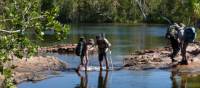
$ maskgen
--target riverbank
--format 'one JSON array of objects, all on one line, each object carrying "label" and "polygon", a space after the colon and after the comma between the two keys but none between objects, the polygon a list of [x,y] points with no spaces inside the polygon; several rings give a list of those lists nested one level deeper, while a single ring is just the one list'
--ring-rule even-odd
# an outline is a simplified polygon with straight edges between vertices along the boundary
[{"label": "riverbank", "polygon": [[168,47],[155,49],[139,51],[137,51],[134,53],[130,55],[124,57],[124,66],[126,69],[133,70],[138,70],[155,69],[173,69],[171,70],[175,71],[180,74],[188,73],[191,74],[195,73],[200,73],[200,48],[199,43],[195,43],[197,44],[190,44],[187,49],[187,56],[189,63],[189,65],[180,65],[177,63],[180,62],[182,58],[180,54],[180,52],[175,58],[178,62],[172,63],[170,58],[169,56],[171,53],[172,49]]},{"label": "riverbank", "polygon": [[76,44],[59,44],[61,45],[57,45],[46,47],[42,47],[38,49],[38,52],[48,52],[53,53],[66,54],[74,53],[75,52]]},{"label": "riverbank", "polygon": [[[13,76],[15,84],[18,84],[25,81],[38,81],[46,79],[49,75],[57,72],[58,71],[62,71],[67,69],[68,66],[69,65],[61,61],[54,57],[48,56],[33,56],[35,57],[19,59],[15,57],[13,59],[11,62],[7,63],[8,65],[12,65],[13,71]],[[2,85],[4,78],[3,76],[0,76],[0,82]]]},{"label": "riverbank", "polygon": [[[42,47],[38,49],[38,52],[48,52],[52,53],[67,54],[75,54],[75,51],[77,44],[59,44],[61,45],[57,45],[46,47]],[[90,53],[93,53],[97,51],[96,47],[95,49],[90,50]]]},{"label": "riverbank", "polygon": [[15,83],[19,83],[25,81],[37,81],[42,80],[48,78],[48,75],[56,71],[62,71],[67,69],[68,65],[65,63],[61,61],[54,57],[48,56],[35,56],[37,57],[33,57],[25,59],[26,58],[22,59],[15,59],[13,63],[16,68],[15,67],[13,71],[14,73],[14,77]]}]

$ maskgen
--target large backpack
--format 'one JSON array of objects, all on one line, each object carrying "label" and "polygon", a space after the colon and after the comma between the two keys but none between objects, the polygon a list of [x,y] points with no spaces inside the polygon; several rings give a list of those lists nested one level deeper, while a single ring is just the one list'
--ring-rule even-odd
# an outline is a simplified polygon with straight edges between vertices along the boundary
[{"label": "large backpack", "polygon": [[186,29],[185,27],[184,34],[184,39],[185,41],[190,43],[194,42],[194,40],[196,36],[195,28],[193,27],[187,27]]},{"label": "large backpack", "polygon": [[82,40],[82,42],[79,42],[76,47],[75,52],[75,53],[77,56],[81,56],[83,51],[84,45],[85,44]]}]

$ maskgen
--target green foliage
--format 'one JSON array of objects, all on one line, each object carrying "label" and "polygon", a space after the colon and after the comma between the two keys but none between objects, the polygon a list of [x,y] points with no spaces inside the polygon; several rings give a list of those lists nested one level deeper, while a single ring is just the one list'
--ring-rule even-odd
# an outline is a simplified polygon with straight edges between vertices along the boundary
[{"label": "green foliage", "polygon": [[[48,2],[48,0],[1,0],[0,3],[1,10],[0,11],[0,63],[1,67],[0,68],[0,72],[6,77],[5,82],[6,83],[5,88],[14,88],[14,86],[12,82],[13,81],[11,76],[12,72],[9,67],[5,67],[4,64],[11,60],[12,60],[13,55],[19,58],[28,57],[36,54],[38,46],[35,41],[43,41],[46,34],[45,32],[50,30],[54,30],[53,35],[54,36],[55,36],[57,40],[65,39],[67,37],[65,37],[69,29],[69,25],[64,25],[57,21],[56,19],[58,16],[59,8],[56,3],[55,5],[53,2]],[[30,35],[36,37],[34,38],[35,40],[30,39]],[[52,1],[54,0],[49,0]]]},{"label": "green foliage", "polygon": [[199,18],[200,18],[200,1],[198,0],[192,0],[192,6],[194,7],[192,7],[196,16]]},{"label": "green foliage", "polygon": [[130,19],[130,21],[136,18],[138,18],[139,14],[136,14],[133,12],[138,10],[134,8],[134,4],[135,5],[133,2],[135,1],[129,0],[65,0],[65,2],[62,6],[62,9],[61,9],[59,18],[61,22],[65,22],[82,23],[98,23],[123,22]]},{"label": "green foliage", "polygon": [[[52,28],[55,32],[54,35],[56,36],[58,40],[63,39],[69,29],[69,25],[63,25],[56,20],[56,18],[58,15],[59,7],[56,7],[51,4],[51,7],[47,6],[48,7],[44,7],[47,4],[41,4],[41,2],[47,0],[42,0],[42,1],[38,0],[30,1],[32,0],[6,0],[3,5],[4,5],[3,11],[5,12],[0,15],[1,21],[1,26],[0,30],[4,30],[8,32],[2,32],[0,38],[0,49],[1,53],[0,54],[11,53],[13,53],[20,58],[24,57],[24,53],[30,54],[31,56],[32,52],[36,52],[35,48],[37,48],[34,43],[30,40],[28,36],[32,34],[36,35],[38,39],[42,40],[44,35],[45,35],[45,31],[52,30]],[[1,54],[1,59],[5,59],[3,57]],[[41,6],[45,9],[41,10]],[[5,55],[4,57],[7,56],[9,55]]]},{"label": "green foliage", "polygon": [[8,68],[3,70],[3,75],[5,76],[4,85],[5,83],[4,88],[16,88],[16,87],[13,83],[12,73],[11,69]]},{"label": "green foliage", "polygon": [[[200,18],[200,4],[199,0],[65,0],[61,7],[62,8],[59,13],[59,21],[63,22],[64,23],[125,23],[136,23],[140,22],[159,23],[168,23],[160,16],[165,16],[175,21],[182,22],[188,24],[194,24],[196,20],[196,19]],[[144,18],[140,9],[141,9],[147,17],[147,19]],[[139,2],[142,7],[142,9],[138,5]]]}]

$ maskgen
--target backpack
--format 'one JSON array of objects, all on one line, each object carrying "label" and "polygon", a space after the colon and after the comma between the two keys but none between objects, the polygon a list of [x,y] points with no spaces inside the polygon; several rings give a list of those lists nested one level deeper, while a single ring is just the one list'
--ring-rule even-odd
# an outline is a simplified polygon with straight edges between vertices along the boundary
[{"label": "backpack", "polygon": [[187,27],[186,29],[185,27],[184,34],[184,39],[185,41],[190,43],[194,42],[194,40],[196,36],[195,28],[193,27]]},{"label": "backpack", "polygon": [[181,28],[178,32],[178,39],[182,41],[184,40],[184,27],[182,30]]},{"label": "backpack", "polygon": [[84,45],[85,43],[83,42],[79,42],[76,47],[75,49],[75,53],[77,56],[81,56],[83,51]]},{"label": "backpack", "polygon": [[169,39],[177,39],[178,37],[178,32],[175,26],[171,26],[167,29],[166,38]]}]

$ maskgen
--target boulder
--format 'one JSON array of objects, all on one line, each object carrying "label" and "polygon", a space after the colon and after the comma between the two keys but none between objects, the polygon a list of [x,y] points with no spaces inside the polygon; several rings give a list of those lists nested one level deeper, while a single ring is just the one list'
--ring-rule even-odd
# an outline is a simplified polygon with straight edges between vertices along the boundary
[{"label": "boulder", "polygon": [[14,79],[16,83],[19,83],[25,81],[36,81],[44,79],[46,79],[51,72],[58,71],[62,71],[67,69],[68,65],[65,63],[61,61],[54,57],[48,56],[37,56],[33,57],[26,59],[25,58],[21,59],[15,59],[14,62],[13,62],[16,67],[15,67],[13,71],[14,71]]}]

